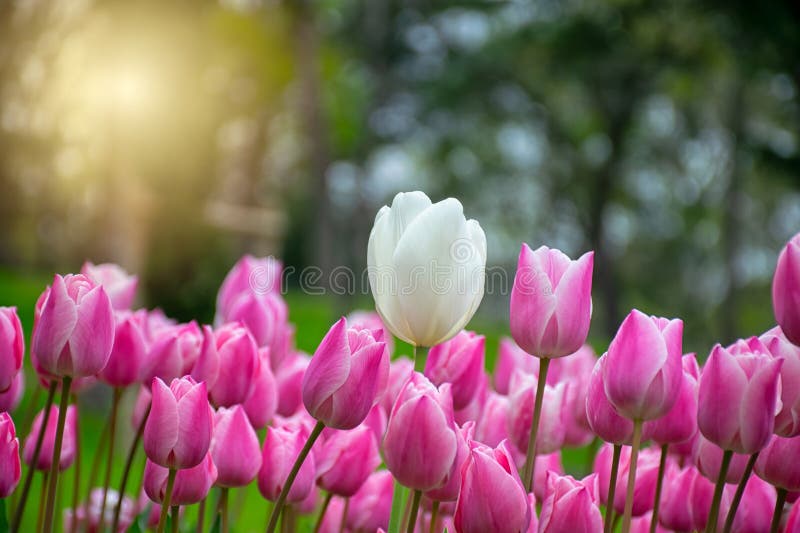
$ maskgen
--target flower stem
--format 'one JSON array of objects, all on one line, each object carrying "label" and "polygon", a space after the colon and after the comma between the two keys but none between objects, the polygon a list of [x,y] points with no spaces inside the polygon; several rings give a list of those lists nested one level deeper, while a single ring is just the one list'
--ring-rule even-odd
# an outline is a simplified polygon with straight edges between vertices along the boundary
[{"label": "flower stem", "polygon": [[303,448],[297,458],[281,491],[271,514],[267,529],[267,533],[274,533],[277,523],[290,489],[301,467],[312,447],[324,428],[324,424],[318,421],[308,438]]},{"label": "flower stem", "polygon": [[[113,456],[115,440],[116,426],[120,399],[122,391],[119,387],[114,387],[113,391],[112,402],[109,424],[109,441],[106,468],[104,481],[103,496],[100,511],[100,517],[104,517],[106,507],[108,491],[110,483]],[[120,500],[121,502],[121,493]]]},{"label": "flower stem", "polygon": [[62,385],[60,407],[56,430],[55,442],[49,479],[49,483],[43,528],[43,531],[49,532],[53,530],[53,522],[55,506],[55,499],[57,490],[60,458],[67,412],[69,404],[69,400],[70,388],[72,379],[69,375],[62,378]]},{"label": "flower stem", "polygon": [[732,450],[724,450],[718,477],[716,484],[715,489],[706,527],[706,533],[714,533],[716,530],[720,504],[725,483],[727,473],[733,454]]},{"label": "flower stem", "polygon": [[37,438],[31,463],[28,468],[19,503],[16,508],[13,520],[11,524],[11,531],[18,531],[24,514],[25,507],[38,461],[42,448],[45,431],[49,420],[51,408],[53,403],[57,382],[52,381],[49,386],[47,399],[45,403],[43,419],[39,434]]},{"label": "flower stem", "polygon": [[777,497],[776,504],[773,515],[771,525],[770,533],[778,533],[781,520],[783,512],[783,508],[787,497],[787,489],[777,488]]},{"label": "flower stem", "polygon": [[540,359],[538,382],[535,400],[533,417],[527,451],[525,464],[523,472],[523,481],[527,492],[531,492],[533,484],[535,465],[535,452],[543,399],[550,359],[546,358]]},{"label": "flower stem", "polygon": [[131,445],[125,465],[119,491],[119,496],[114,513],[113,524],[111,531],[113,532],[117,531],[120,518],[123,499],[131,470],[138,447],[139,441],[141,440],[146,422],[149,416],[151,405],[149,403],[137,429],[137,432]]},{"label": "flower stem", "polygon": [[626,496],[622,526],[622,533],[629,533],[630,529],[633,503],[633,497],[635,486],[636,474],[643,421],[636,418],[633,422],[633,435]]},{"label": "flower stem", "polygon": [[663,485],[663,479],[664,477],[668,452],[669,444],[662,444],[661,449],[661,453],[656,488],[653,511],[652,514],[650,528],[650,533],[656,533],[658,521],[658,516]]},{"label": "flower stem", "polygon": [[622,449],[622,445],[615,444],[613,447],[613,455],[609,483],[606,511],[604,526],[604,533],[611,533],[613,530],[614,504],[619,465]]},{"label": "flower stem", "polygon": [[[42,471],[42,481],[40,491],[40,502],[43,502],[46,498],[46,494],[48,483],[49,471]],[[44,515],[43,513],[44,507],[40,503],[39,508],[36,530],[38,532],[42,531],[42,527]]]},{"label": "flower stem", "polygon": [[723,533],[730,533],[736,514],[739,505],[743,496],[746,485],[751,474],[759,453],[757,452],[752,454],[749,459],[727,514],[726,520],[723,529]]},{"label": "flower stem", "polygon": [[393,496],[388,533],[399,533],[402,528],[402,522],[404,519],[404,511],[407,498],[407,489],[394,478],[393,485]]},{"label": "flower stem", "polygon": [[[207,497],[202,499],[199,503],[198,508],[198,515],[196,527],[196,533],[203,533],[204,522],[205,516],[205,509]],[[112,528],[112,532],[114,531]]]},{"label": "flower stem", "polygon": [[407,533],[414,533],[421,497],[421,490],[414,490],[413,494],[413,498],[411,506],[411,510],[407,527]]},{"label": "flower stem", "polygon": [[180,506],[174,505],[171,508],[171,527],[172,533],[179,533],[179,522]]},{"label": "flower stem", "polygon": [[346,498],[345,497],[345,501],[342,513],[341,521],[340,522],[339,533],[344,533],[347,521],[347,517],[349,509],[350,497]]},{"label": "flower stem", "polygon": [[[74,513],[77,510],[79,497],[80,485],[81,461],[81,452],[80,431],[76,431],[75,440],[76,438],[76,446],[73,473],[73,481],[72,500],[71,507]],[[77,520],[73,520],[71,525],[70,532],[74,533]],[[76,396],[73,392],[72,402],[77,406],[78,401]],[[79,416],[79,414],[76,409],[76,416]],[[78,420],[78,428],[80,428],[80,424]]]},{"label": "flower stem", "polygon": [[429,348],[414,345],[413,349],[414,370],[423,374]]},{"label": "flower stem", "polygon": [[328,492],[324,500],[322,507],[317,519],[316,523],[314,527],[313,533],[319,533],[323,520],[332,499],[333,493]]},{"label": "flower stem", "polygon": [[433,502],[430,521],[429,533],[436,533],[436,523],[438,519],[438,515],[440,504],[438,500]]},{"label": "flower stem", "polygon": [[228,510],[228,488],[222,487],[220,492],[219,509],[220,514],[221,518],[221,527],[222,533],[229,533]]},{"label": "flower stem", "polygon": [[162,500],[159,520],[158,524],[157,533],[164,533],[168,512],[170,508],[171,498],[177,471],[178,470],[170,468],[169,470],[166,489],[163,501]]}]

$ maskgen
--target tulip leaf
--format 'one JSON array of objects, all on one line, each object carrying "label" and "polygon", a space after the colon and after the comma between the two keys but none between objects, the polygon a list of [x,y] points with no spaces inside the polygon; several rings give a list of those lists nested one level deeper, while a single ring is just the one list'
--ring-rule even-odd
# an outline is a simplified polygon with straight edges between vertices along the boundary
[{"label": "tulip leaf", "polygon": [[6,511],[6,499],[2,498],[0,501],[0,533],[7,533],[9,530],[9,528]]},{"label": "tulip leaf", "polygon": [[395,479],[391,513],[388,533],[400,533],[404,514],[409,493],[408,489],[402,485]]},{"label": "tulip leaf", "polygon": [[217,513],[215,516],[215,519],[212,526],[210,530],[210,533],[220,533],[221,529],[221,515]]}]

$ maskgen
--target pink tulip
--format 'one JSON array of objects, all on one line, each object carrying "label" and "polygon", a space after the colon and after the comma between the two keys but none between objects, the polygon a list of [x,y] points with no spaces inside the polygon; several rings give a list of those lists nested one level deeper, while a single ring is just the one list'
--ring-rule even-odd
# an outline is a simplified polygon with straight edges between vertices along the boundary
[{"label": "pink tulip", "polygon": [[[104,489],[95,487],[90,494],[89,501],[79,506],[76,510],[70,509],[65,510],[65,524],[64,531],[80,531],[88,533],[100,533],[112,527],[114,511],[119,501],[119,494],[116,490],[108,488],[104,516],[101,517],[101,508],[103,504],[103,497]],[[135,502],[125,495],[121,504],[120,516],[116,533],[124,533],[132,524],[135,517]]]},{"label": "pink tulip", "polygon": [[[715,482],[718,478],[723,455],[723,450],[715,444],[704,438],[702,434],[697,434],[692,451],[692,460],[702,474],[710,480]],[[737,453],[734,453],[731,459],[729,467],[726,476],[726,483],[733,484],[738,484],[742,478],[749,456]]]},{"label": "pink tulip", "polygon": [[151,410],[144,429],[143,440],[145,452],[148,458],[159,466],[175,469],[188,469],[201,463],[209,449],[212,434],[213,414],[208,402],[205,382],[198,384],[189,376],[171,381],[169,388],[161,379],[155,378],[152,383],[152,401]]},{"label": "pink tulip", "polygon": [[83,266],[80,273],[88,278],[96,284],[102,285],[105,291],[108,295],[112,305],[115,310],[126,310],[131,308],[134,300],[138,283],[137,276],[128,274],[121,266],[111,263],[107,263],[95,265],[87,261]]},{"label": "pink tulip", "polygon": [[[650,533],[652,521],[652,511],[645,514],[631,519],[630,533]],[[657,523],[654,531],[657,533],[671,533]]]},{"label": "pink tulip", "polygon": [[0,393],[6,392],[12,385],[22,366],[24,351],[24,337],[21,324],[15,307],[0,307]]},{"label": "pink tulip", "polygon": [[143,383],[150,383],[155,376],[167,382],[190,373],[200,355],[200,351],[203,344],[203,333],[195,321],[190,323],[173,326],[162,330],[150,345],[143,369],[141,379]]},{"label": "pink tulip", "polygon": [[[217,469],[210,453],[206,453],[201,462],[192,467],[178,470],[175,479],[170,501],[170,505],[189,505],[197,503],[206,498],[218,475]],[[165,498],[168,479],[168,469],[160,466],[148,459],[145,466],[143,485],[148,497],[155,503],[161,504]]]},{"label": "pink tulip", "polygon": [[311,489],[307,497],[299,503],[294,505],[294,509],[298,515],[313,515],[319,507],[321,501],[319,488],[315,485],[312,485]]},{"label": "pink tulip", "polygon": [[460,533],[483,532],[491,531],[499,533],[505,532],[513,533],[527,530],[531,513],[528,498],[506,443],[502,442],[496,449],[481,445],[472,448],[462,468],[461,487],[458,497],[454,518],[455,529]]},{"label": "pink tulip", "polygon": [[780,253],[773,279],[772,288],[772,299],[775,318],[786,336],[793,343],[800,346],[800,234],[797,234],[787,243]]},{"label": "pink tulip", "polygon": [[383,339],[386,345],[390,358],[394,351],[394,342],[393,335],[385,325],[377,312],[373,311],[355,311],[346,316],[349,326],[356,329],[365,329],[374,330],[379,329],[383,331]]},{"label": "pink tulip", "polygon": [[633,425],[632,421],[620,415],[616,409],[607,398],[604,383],[604,376],[609,356],[605,353],[597,362],[593,370],[587,388],[586,406],[587,420],[592,431],[603,440],[610,443],[619,445],[632,443]]},{"label": "pink tulip", "polygon": [[136,316],[129,312],[118,312],[115,316],[115,328],[114,341],[111,354],[106,365],[99,374],[99,378],[113,387],[126,387],[138,381],[141,374],[141,369],[145,362],[147,354],[147,345],[144,334],[141,328],[141,322]]},{"label": "pink tulip", "polygon": [[380,404],[376,404],[372,408],[365,419],[363,425],[368,427],[372,432],[377,443],[381,443],[388,424],[388,417]]},{"label": "pink tulip", "polygon": [[16,436],[16,431],[13,421],[8,413],[4,412],[0,414],[0,498],[5,498],[11,494],[15,489],[19,482],[21,473],[21,468],[19,450],[19,440]]},{"label": "pink tulip", "polygon": [[342,318],[328,332],[315,353],[303,377],[303,403],[310,414],[328,427],[339,429],[351,429],[360,424],[383,391],[379,389],[379,385],[388,381],[389,363],[384,344],[381,340],[382,331],[358,330],[347,327],[346,319]]},{"label": "pink tulip", "polygon": [[370,475],[356,494],[350,498],[347,520],[348,527],[354,531],[374,531],[379,528],[388,529],[393,493],[393,479],[389,471],[381,470]]},{"label": "pink tulip", "polygon": [[260,445],[254,429],[250,424],[243,408],[239,404],[231,408],[221,408],[215,413],[213,436],[210,447],[211,455],[218,472],[216,483],[222,487],[239,487],[247,485],[256,478],[261,466],[261,460]]},{"label": "pink tulip", "polygon": [[[776,504],[776,492],[774,487],[755,476],[751,476],[748,480],[741,500],[737,509],[730,533],[759,533],[769,531],[773,512]],[[726,518],[736,491],[737,487],[733,485],[727,485],[724,490],[720,507],[718,523],[723,524]]]},{"label": "pink tulip", "polygon": [[530,512],[530,517],[531,517],[526,533],[537,533],[539,527],[539,523],[537,513],[537,499],[534,494],[528,494],[528,500]]},{"label": "pink tulip", "polygon": [[454,420],[458,425],[462,425],[468,422],[473,422],[480,418],[482,412],[489,392],[489,377],[485,371],[481,370],[477,375],[477,383],[474,395],[468,404],[459,410],[454,410]]},{"label": "pink tulip", "polygon": [[783,359],[780,373],[781,387],[780,401],[781,411],[776,415],[774,433],[784,437],[792,437],[800,435],[800,347],[788,341],[782,332],[780,328],[776,327],[762,335],[760,339],[773,357]]},{"label": "pink tulip", "polygon": [[320,487],[328,492],[344,497],[349,497],[355,494],[381,462],[376,440],[372,431],[369,427],[361,425],[350,431],[334,431],[325,441],[319,453],[315,455],[317,470],[317,482]]},{"label": "pink tulip", "polygon": [[[545,497],[547,489],[547,480],[549,471],[559,475],[564,475],[564,469],[561,458],[561,452],[557,451],[546,455],[536,455],[535,464],[533,486],[533,494],[538,501],[543,501]],[[521,455],[522,460],[524,463],[524,456]],[[516,463],[520,466],[520,460]]]},{"label": "pink tulip", "polygon": [[714,483],[703,477],[697,469],[692,466],[688,466],[681,469],[674,463],[668,463],[665,472],[659,515],[659,522],[667,528],[679,532],[701,531],[705,529],[714,491]]},{"label": "pink tulip", "polygon": [[132,414],[131,420],[132,428],[136,431],[140,425],[146,413],[149,413],[152,399],[152,393],[147,385],[141,385],[137,394]]},{"label": "pink tulip", "polygon": [[462,331],[451,339],[430,349],[425,366],[425,375],[437,386],[447,382],[452,384],[454,410],[460,410],[466,407],[472,400],[479,388],[479,383],[483,377],[485,349],[485,337],[468,331]]},{"label": "pink tulip", "polygon": [[235,404],[244,403],[251,393],[256,371],[259,364],[259,356],[258,349],[254,340],[248,329],[237,323],[229,323],[215,331],[216,347],[220,362],[218,378],[214,384],[209,390],[210,396],[215,405],[230,407]]},{"label": "pink tulip", "polygon": [[471,421],[466,423],[461,427],[456,427],[457,447],[456,456],[444,483],[441,487],[432,490],[425,493],[425,496],[430,500],[442,502],[454,502],[458,497],[462,481],[462,467],[469,458],[475,424]]},{"label": "pink tulip", "polygon": [[457,454],[457,437],[453,419],[452,400],[449,384],[444,384],[439,390],[421,374],[415,372],[400,393],[391,414],[383,444],[384,459],[387,466],[397,480],[405,486],[416,490],[427,491],[442,486],[446,480]]},{"label": "pink tulip", "polygon": [[[673,407],[663,416],[654,420],[647,422],[645,431],[653,441],[659,444],[671,444],[684,442],[690,439],[697,431],[697,392],[698,384],[696,379],[691,372],[684,370],[680,391]],[[690,358],[694,359],[694,355],[686,355],[684,359]],[[697,364],[691,362],[687,364],[691,368]]]},{"label": "pink tulip", "polygon": [[752,353],[735,356],[719,345],[715,345],[700,377],[698,393],[698,424],[700,432],[710,441],[727,450],[749,455],[761,450],[767,443],[773,431],[780,384],[781,359],[772,359],[767,355]]},{"label": "pink tulip", "polygon": [[397,398],[407,382],[414,372],[414,363],[409,359],[405,357],[400,357],[390,362],[389,376],[386,390],[381,399],[381,404],[387,414],[391,413]]},{"label": "pink tulip", "polygon": [[[528,449],[538,377],[518,371],[512,377],[511,390],[509,399],[510,405],[508,415],[508,429],[510,437],[517,449],[524,453]],[[563,447],[566,429],[564,421],[566,415],[566,391],[570,384],[560,382],[558,385],[545,387],[536,446],[537,454],[547,454],[553,452]]]},{"label": "pink tulip", "polygon": [[178,325],[176,321],[167,317],[161,309],[157,308],[149,311],[144,309],[135,310],[134,314],[140,322],[148,345],[157,339],[161,333]]},{"label": "pink tulip", "polygon": [[579,482],[570,476],[559,476],[550,472],[547,481],[547,495],[542,505],[542,509],[539,518],[539,533],[600,533],[603,529],[603,519],[597,504],[598,483],[596,475],[591,475]]},{"label": "pink tulip", "polygon": [[[76,454],[77,418],[77,411],[75,405],[69,405],[67,412],[58,469],[62,471],[70,467]],[[37,470],[46,471],[51,469],[55,443],[57,420],[59,416],[59,410],[58,406],[52,406],[45,431],[41,449],[36,464],[32,466]],[[30,433],[25,440],[23,448],[23,458],[27,465],[31,465],[38,437],[42,430],[42,424],[45,410],[41,410],[34,419]]]},{"label": "pink tulip", "polygon": [[[660,449],[646,448],[639,453],[637,463],[635,485],[633,499],[632,516],[642,516],[653,508],[660,458]],[[625,507],[626,491],[630,468],[631,449],[623,446],[621,455],[614,500],[613,504],[617,513],[622,514]],[[610,472],[604,479],[607,488]],[[608,467],[609,471],[611,466],[609,461]]]},{"label": "pink tulip", "polygon": [[777,487],[792,492],[800,491],[800,464],[797,460],[800,455],[800,437],[787,438],[774,436],[766,447],[760,452],[755,467],[755,472],[760,478]]},{"label": "pink tulip", "polygon": [[490,447],[496,447],[503,440],[509,438],[507,416],[510,404],[507,397],[492,391],[488,395],[476,424],[475,431],[475,440]]},{"label": "pink tulip", "polygon": [[[258,488],[264,498],[271,501],[277,500],[290,471],[305,443],[309,434],[309,429],[301,423],[293,422],[286,422],[274,427],[268,428],[262,451],[262,464],[258,476]],[[312,489],[316,475],[316,469],[314,453],[310,453],[302,464],[287,496],[287,503],[301,503],[309,494]]]},{"label": "pink tulip", "polygon": [[281,416],[288,417],[294,414],[303,407],[302,400],[302,384],[303,378],[310,362],[310,357],[304,353],[297,352],[289,356],[282,366],[275,371],[275,377],[277,389],[278,404],[277,405],[277,414]]},{"label": "pink tulip", "polygon": [[18,406],[24,394],[25,388],[25,372],[18,372],[14,378],[10,387],[4,392],[0,393],[0,412],[4,411],[9,412],[14,411]]},{"label": "pink tulip", "polygon": [[215,386],[220,375],[220,355],[217,346],[217,338],[211,326],[203,325],[201,329],[201,334],[199,348],[196,360],[194,362],[191,369],[191,377],[198,382],[205,382],[207,389],[211,390]]},{"label": "pink tulip", "polygon": [[229,312],[223,316],[225,321],[242,323],[252,334],[257,345],[261,347],[269,347],[272,367],[278,369],[286,356],[291,332],[288,322],[288,307],[280,294],[274,293],[259,295],[251,293],[244,293],[235,300]]},{"label": "pink tulip", "polygon": [[609,346],[603,381],[607,397],[621,415],[632,420],[651,420],[661,417],[671,409],[680,390],[683,375],[681,362],[683,322],[678,319],[672,320],[648,316],[634,309],[626,318]]},{"label": "pink tulip", "polygon": [[75,377],[90,376],[98,373],[105,367],[111,352],[114,336],[114,319],[111,303],[103,287],[80,275],[56,276],[52,285],[45,292],[40,314],[34,325],[32,348],[39,364],[49,375],[61,377],[66,376]]},{"label": "pink tulip", "polygon": [[511,376],[518,369],[530,374],[534,374],[538,375],[539,367],[539,359],[531,356],[526,352],[517,346],[512,339],[504,338],[500,340],[493,376],[495,390],[499,393],[504,395],[508,394]]},{"label": "pink tulip", "polygon": [[564,446],[579,447],[589,444],[595,437],[589,425],[586,412],[586,399],[592,372],[597,360],[594,350],[589,345],[585,345],[570,357],[558,359],[551,363],[550,372],[556,367],[559,380],[570,383],[565,392],[564,400],[567,411],[563,417],[565,429]]},{"label": "pink tulip", "polygon": [[529,354],[545,358],[555,358],[572,354],[584,344],[588,333],[592,309],[591,294],[593,263],[593,252],[588,252],[574,262],[561,251],[543,246],[533,251],[524,243],[521,249],[511,297],[510,312],[510,324],[512,335],[517,344]]},{"label": "pink tulip", "polygon": [[243,404],[244,409],[252,425],[256,429],[260,429],[265,428],[275,415],[278,403],[277,390],[277,383],[270,367],[268,354],[262,353],[267,350],[263,348],[258,360],[255,377],[250,394]]},{"label": "pink tulip", "polygon": [[[272,257],[257,258],[250,255],[245,255],[238,261],[226,276],[219,290],[217,297],[217,314],[227,317],[236,300],[243,294],[253,294],[258,295],[277,294],[281,292],[282,273],[283,267],[281,262]],[[221,320],[228,321],[228,317]]]}]

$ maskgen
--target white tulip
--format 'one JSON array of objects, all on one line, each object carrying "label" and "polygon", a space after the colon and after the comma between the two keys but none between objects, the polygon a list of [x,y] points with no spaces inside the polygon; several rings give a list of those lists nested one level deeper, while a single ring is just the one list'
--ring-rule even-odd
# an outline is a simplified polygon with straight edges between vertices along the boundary
[{"label": "white tulip", "polygon": [[485,234],[477,221],[466,219],[460,202],[452,197],[434,204],[422,191],[396,194],[391,207],[383,206],[377,214],[368,245],[368,271],[370,284],[377,310],[389,330],[399,338],[416,346],[430,347],[450,339],[465,327],[476,311],[483,297],[485,284],[486,242]]}]

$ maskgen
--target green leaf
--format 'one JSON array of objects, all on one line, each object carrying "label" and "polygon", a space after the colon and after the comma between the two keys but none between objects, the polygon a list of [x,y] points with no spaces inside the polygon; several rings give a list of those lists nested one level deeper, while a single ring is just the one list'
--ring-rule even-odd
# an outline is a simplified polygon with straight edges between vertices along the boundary
[{"label": "green leaf", "polygon": [[221,515],[219,514],[215,514],[215,519],[212,526],[210,530],[210,533],[220,533],[221,529]]},{"label": "green leaf", "polygon": [[3,497],[0,501],[0,533],[6,533],[9,531],[9,527],[6,510],[7,500]]},{"label": "green leaf", "polygon": [[394,482],[394,489],[390,519],[388,533],[400,533],[401,525],[409,492],[407,488],[403,486],[395,479]]}]

